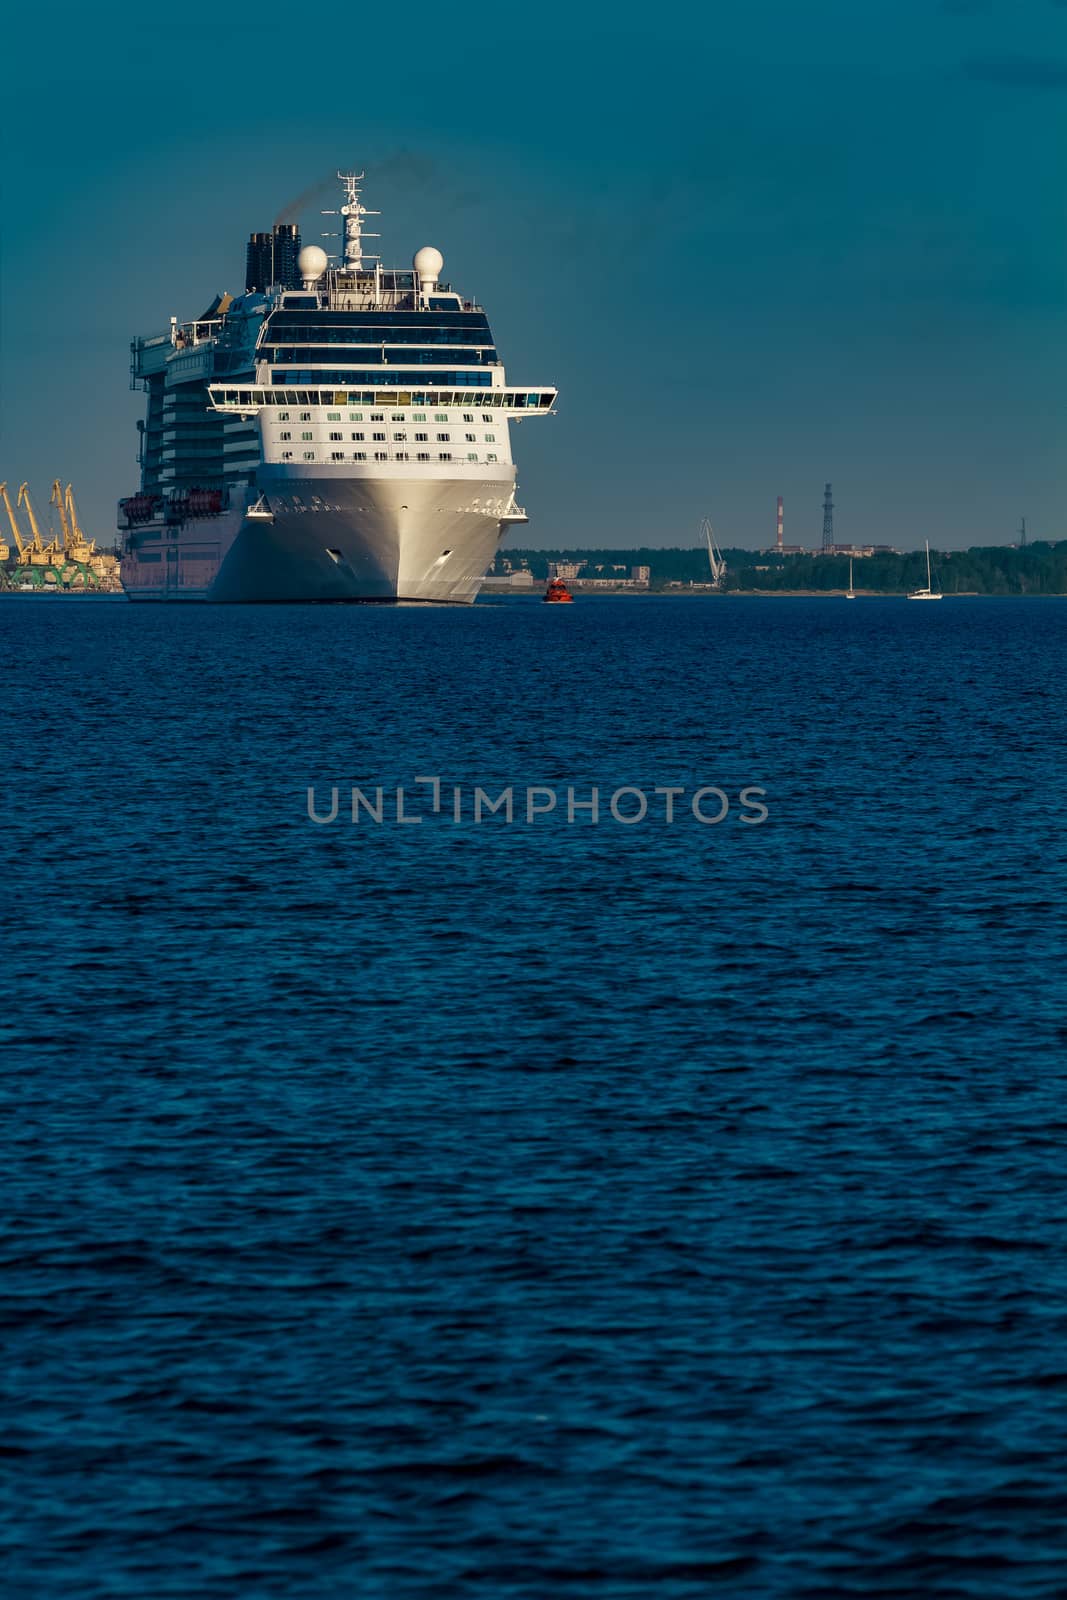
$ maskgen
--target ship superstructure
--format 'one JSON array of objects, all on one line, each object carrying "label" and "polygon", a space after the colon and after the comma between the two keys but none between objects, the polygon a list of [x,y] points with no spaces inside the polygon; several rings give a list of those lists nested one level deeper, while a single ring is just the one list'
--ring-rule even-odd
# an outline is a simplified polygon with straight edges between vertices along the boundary
[{"label": "ship superstructure", "polygon": [[516,505],[510,424],[553,410],[556,388],[508,385],[484,309],[442,281],[443,257],[430,246],[416,252],[411,269],[387,269],[364,258],[361,174],[338,174],[344,187],[344,256],[336,266],[317,245],[302,249],[296,263],[301,282],[217,300],[203,317],[132,346],[132,379],[149,394],[141,446],[142,492],[120,502],[124,584],[131,598],[230,601],[347,600],[473,601],[506,527],[527,517]]}]

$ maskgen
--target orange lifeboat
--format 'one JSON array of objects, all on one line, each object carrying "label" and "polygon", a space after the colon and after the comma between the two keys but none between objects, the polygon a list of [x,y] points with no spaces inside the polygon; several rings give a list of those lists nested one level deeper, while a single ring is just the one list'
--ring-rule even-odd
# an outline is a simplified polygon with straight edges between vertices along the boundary
[{"label": "orange lifeboat", "polygon": [[573,603],[573,598],[562,579],[553,579],[549,584],[543,598],[544,603]]}]

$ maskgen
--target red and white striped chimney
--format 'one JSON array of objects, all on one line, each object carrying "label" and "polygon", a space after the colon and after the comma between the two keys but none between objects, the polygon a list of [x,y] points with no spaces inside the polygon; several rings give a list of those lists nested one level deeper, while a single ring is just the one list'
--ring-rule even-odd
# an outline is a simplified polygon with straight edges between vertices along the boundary
[{"label": "red and white striped chimney", "polygon": [[780,552],[783,547],[784,525],[784,520],[783,497],[779,496],[777,500],[777,548]]}]

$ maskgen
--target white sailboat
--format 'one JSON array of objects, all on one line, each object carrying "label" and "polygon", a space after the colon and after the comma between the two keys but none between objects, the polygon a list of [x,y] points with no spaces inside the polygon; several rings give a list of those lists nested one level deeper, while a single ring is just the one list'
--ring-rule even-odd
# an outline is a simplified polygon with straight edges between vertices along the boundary
[{"label": "white sailboat", "polygon": [[932,586],[929,542],[927,538],[926,543],[927,575],[927,586],[908,594],[907,599],[912,600],[942,600],[942,595],[940,590],[935,591]]},{"label": "white sailboat", "polygon": [[850,557],[849,572],[849,586],[844,598],[853,601],[856,597],[853,584],[853,559]]},{"label": "white sailboat", "polygon": [[701,531],[704,535],[707,543],[712,587],[721,590],[726,574],[726,564],[714,536],[712,525],[709,519],[704,518],[701,525]]}]

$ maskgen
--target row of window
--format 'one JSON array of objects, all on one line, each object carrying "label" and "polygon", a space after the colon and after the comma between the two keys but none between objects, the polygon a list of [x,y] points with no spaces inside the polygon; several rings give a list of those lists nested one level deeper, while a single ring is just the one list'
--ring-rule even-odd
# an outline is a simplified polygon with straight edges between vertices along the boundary
[{"label": "row of window", "polygon": [[[369,454],[365,451],[357,451],[347,454],[342,451],[331,451],[329,459],[336,463],[347,461],[362,462],[372,459],[377,462],[394,461],[406,462],[412,459],[421,462],[429,462],[432,458],[430,451],[417,451],[413,457],[408,451],[391,452],[380,450]],[[456,458],[451,451],[438,451],[436,458],[439,462],[451,462]],[[315,450],[304,450],[301,455],[304,461],[316,461]],[[469,463],[478,463],[482,458],[475,452],[468,452],[465,459]],[[485,463],[498,463],[498,453],[488,452],[484,458]],[[290,461],[294,459],[294,452],[290,450],[281,451],[281,461]]]},{"label": "row of window", "polygon": [[[428,414],[424,412],[411,412],[410,417],[402,412],[390,412],[390,420],[395,423],[405,423],[410,420],[415,423],[428,421]],[[340,411],[327,411],[326,422],[339,422],[343,420]],[[386,419],[384,411],[370,412],[369,418],[370,422],[384,422]],[[434,413],[434,421],[438,423],[446,423],[453,419],[446,413]],[[287,422],[291,420],[291,412],[287,411],[279,411],[274,421]],[[364,417],[362,412],[350,412],[347,419],[351,422],[362,422]],[[301,411],[298,418],[302,422],[309,422],[313,420],[311,411]],[[474,423],[475,417],[473,413],[462,413],[462,421],[466,423]],[[482,413],[481,422],[488,424],[495,420],[490,413]]]},{"label": "row of window", "polygon": [[[363,362],[400,365],[441,366],[448,362],[478,365],[494,364],[498,359],[495,347],[451,349],[419,349],[391,347],[384,344],[348,346],[343,354],[354,364]],[[337,360],[342,352],[326,346],[303,345],[285,346],[271,343],[262,345],[257,349],[257,359],[273,363],[290,365],[323,364]]]},{"label": "row of window", "polygon": [[318,342],[328,342],[336,337],[351,338],[354,330],[363,329],[389,341],[444,342],[453,337],[462,342],[481,342],[476,336],[483,331],[487,336],[486,342],[492,342],[485,312],[446,311],[409,313],[399,320],[392,310],[371,311],[363,310],[346,311],[326,310],[316,307],[316,315],[309,317],[297,308],[288,307],[277,311],[270,317],[269,328],[275,337],[285,328],[285,338],[308,338]]},{"label": "row of window", "polygon": [[[453,440],[450,432],[437,432],[436,443],[449,443]],[[405,443],[409,440],[407,432],[393,432],[393,443]],[[416,431],[413,436],[416,443],[429,441],[429,433],[424,431]],[[329,437],[330,442],[341,442],[344,434],[339,430],[330,430]],[[375,431],[372,435],[373,442],[385,442],[387,437],[385,431]],[[366,436],[363,431],[353,431],[350,438],[355,442],[364,442]],[[282,430],[279,434],[280,441],[286,442],[292,440],[292,431]],[[496,433],[486,432],[483,437],[483,442],[496,443]],[[477,436],[471,432],[467,432],[464,437],[466,443],[477,443]],[[302,440],[309,441],[315,437],[311,430],[302,432],[301,436]]]},{"label": "row of window", "polygon": [[[504,408],[509,410],[548,409],[554,403],[555,389],[534,392],[499,390],[488,392],[413,392],[401,389],[398,393],[385,392],[387,386],[366,390],[303,388],[238,388],[212,384],[209,391],[216,406],[253,409],[269,406],[309,405],[314,406],[376,405],[407,406],[437,405]],[[317,374],[313,381],[317,382],[331,375]],[[395,377],[391,375],[389,389],[395,386]],[[288,381],[279,377],[278,382]]]},{"label": "row of window", "polygon": [[271,371],[271,382],[275,384],[295,383],[300,384],[361,385],[387,382],[390,386],[408,389],[427,384],[446,386],[450,388],[460,385],[473,386],[491,386],[493,375],[489,372],[433,372],[432,376],[423,371],[391,370],[386,374],[380,369],[376,371],[345,369],[288,369],[283,368]]}]

